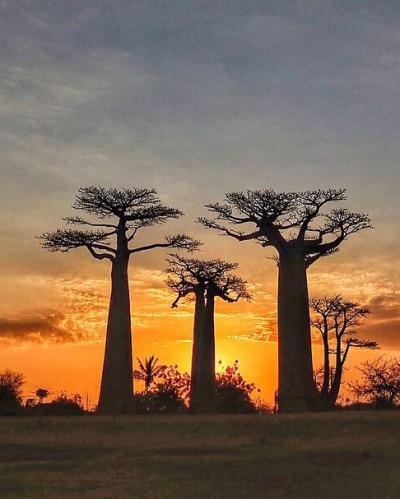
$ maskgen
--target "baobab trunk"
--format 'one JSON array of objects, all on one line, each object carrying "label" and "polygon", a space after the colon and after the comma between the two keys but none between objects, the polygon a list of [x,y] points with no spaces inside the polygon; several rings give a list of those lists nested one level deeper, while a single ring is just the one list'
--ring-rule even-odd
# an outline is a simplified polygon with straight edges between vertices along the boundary
[{"label": "baobab trunk", "polygon": [[111,281],[112,285],[107,328],[105,352],[98,409],[99,414],[123,414],[133,412],[134,406],[133,390],[132,345],[130,306],[128,275],[129,252],[127,250],[118,251],[112,264]]},{"label": "baobab trunk", "polygon": [[195,322],[194,329],[191,384],[190,405],[191,412],[196,413],[208,413],[213,411],[213,407],[215,383],[215,352],[214,329],[214,299],[207,299],[207,306],[205,303],[204,294],[200,293],[196,296]]},{"label": "baobab trunk", "polygon": [[303,254],[293,251],[286,251],[284,255],[280,255],[279,268],[278,297],[279,376],[278,387],[278,403],[280,412],[299,412],[312,410],[316,408],[317,392],[313,376],[308,289],[306,269]]}]

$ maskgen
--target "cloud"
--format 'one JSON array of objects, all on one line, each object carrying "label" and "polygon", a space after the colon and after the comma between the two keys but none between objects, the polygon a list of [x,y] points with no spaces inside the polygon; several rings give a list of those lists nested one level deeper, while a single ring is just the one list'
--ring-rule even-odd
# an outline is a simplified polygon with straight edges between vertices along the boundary
[{"label": "cloud", "polygon": [[239,341],[262,342],[272,342],[276,343],[278,341],[278,337],[276,332],[268,331],[252,331],[254,332],[240,334],[228,335],[227,337],[234,340]]},{"label": "cloud", "polygon": [[65,320],[66,318],[64,314],[53,311],[54,312],[48,312],[34,316],[21,318],[0,318],[0,339],[34,342],[44,342],[63,343],[71,341],[76,341],[80,335],[76,335],[72,331],[65,328]]}]

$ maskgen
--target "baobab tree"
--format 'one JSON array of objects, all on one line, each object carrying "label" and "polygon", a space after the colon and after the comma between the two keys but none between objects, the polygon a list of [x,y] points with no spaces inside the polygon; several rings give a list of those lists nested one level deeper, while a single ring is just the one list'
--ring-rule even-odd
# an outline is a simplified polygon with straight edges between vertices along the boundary
[{"label": "baobab tree", "polygon": [[215,299],[218,297],[227,302],[232,303],[244,298],[249,299],[245,281],[230,273],[237,268],[237,263],[229,263],[219,259],[209,260],[202,260],[184,257],[174,254],[169,260],[170,266],[166,271],[170,276],[167,281],[168,286],[178,295],[171,307],[176,307],[181,299],[190,296],[194,297],[195,305],[193,336],[191,381],[190,398],[190,408],[193,413],[205,413],[214,411],[215,381],[215,328],[214,321]]},{"label": "baobab tree", "polygon": [[[109,260],[111,264],[111,292],[107,328],[105,352],[98,408],[99,413],[107,414],[130,413],[133,409],[132,347],[130,305],[128,277],[128,264],[132,255],[157,248],[178,248],[193,251],[200,244],[185,234],[167,235],[162,242],[131,247],[140,230],[180,217],[183,213],[177,209],[164,206],[160,201],[156,190],[144,188],[120,189],[91,186],[79,188],[73,208],[85,212],[96,219],[78,217],[68,217],[63,219],[74,228],[59,229],[53,232],[45,233],[41,236],[42,246],[50,251],[66,252],[78,248],[86,248],[96,260]],[[111,238],[115,239],[115,244],[111,243]]]},{"label": "baobab tree", "polygon": [[150,387],[156,377],[164,370],[166,366],[162,365],[157,365],[159,359],[152,355],[148,358],[145,359],[143,363],[138,357],[137,360],[139,365],[139,369],[134,370],[134,378],[139,380],[144,381],[145,385],[146,392]]},{"label": "baobab tree", "polygon": [[[368,309],[355,302],[343,300],[345,299],[340,295],[329,297],[317,298],[311,300],[311,308],[313,312],[311,323],[314,328],[321,334],[323,345],[324,354],[323,375],[320,394],[324,407],[334,407],[339,394],[341,385],[344,366],[351,348],[370,349],[374,349],[378,348],[377,342],[358,338],[356,328],[360,325],[362,321],[369,313]],[[335,359],[334,367],[331,368],[330,355],[334,355]]]},{"label": "baobab tree", "polygon": [[[215,217],[198,219],[202,224],[209,228],[216,229],[220,234],[231,237],[239,241],[256,240],[263,248],[272,247],[276,249],[279,273],[278,284],[278,303],[279,377],[278,398],[279,410],[287,412],[313,410],[318,404],[318,395],[313,377],[307,274],[307,268],[321,258],[335,252],[347,237],[371,226],[370,217],[361,213],[352,213],[345,209],[334,209],[327,213],[323,212],[326,205],[345,200],[345,190],[341,189],[318,190],[299,192],[278,193],[270,189],[227,193],[224,202],[205,205]],[[253,229],[245,231],[240,228],[252,225]]]}]

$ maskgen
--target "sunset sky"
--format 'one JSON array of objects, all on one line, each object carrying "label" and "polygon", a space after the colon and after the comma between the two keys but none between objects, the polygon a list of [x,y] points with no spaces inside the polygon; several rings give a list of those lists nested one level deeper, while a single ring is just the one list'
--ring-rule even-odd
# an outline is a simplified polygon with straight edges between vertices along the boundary
[{"label": "sunset sky", "polygon": [[[400,264],[399,249],[400,195],[400,3],[396,1],[230,1],[20,0],[0,0],[1,55],[0,62],[1,161],[0,166],[0,367],[22,371],[26,377],[26,395],[39,386],[87,394],[95,404],[100,380],[109,289],[109,262],[94,261],[83,248],[67,254],[51,254],[43,250],[35,236],[63,225],[60,217],[74,214],[70,207],[79,186],[156,187],[163,202],[184,211],[185,217],[144,233],[143,240],[156,241],[165,233],[186,232],[205,242],[200,257],[220,257],[240,263],[238,274],[247,280],[254,298],[251,303],[217,304],[217,358],[225,365],[238,359],[244,375],[262,388],[262,397],[270,400],[276,385],[276,267],[271,249],[262,249],[252,242],[240,243],[221,237],[193,222],[206,214],[205,203],[221,200],[225,192],[266,187],[284,191],[334,187],[348,189],[347,209],[370,213],[375,228],[346,240],[339,254],[318,261],[309,272],[310,296],[340,293],[369,307],[372,313],[361,331],[363,336],[378,341],[382,349],[372,354],[352,352],[349,366],[376,355],[400,356]],[[130,269],[135,356],[157,355],[162,363],[175,363],[189,370],[193,305],[189,303],[171,311],[173,296],[164,285],[165,251],[157,250],[133,258]],[[315,345],[315,365],[320,365],[320,349]]]}]

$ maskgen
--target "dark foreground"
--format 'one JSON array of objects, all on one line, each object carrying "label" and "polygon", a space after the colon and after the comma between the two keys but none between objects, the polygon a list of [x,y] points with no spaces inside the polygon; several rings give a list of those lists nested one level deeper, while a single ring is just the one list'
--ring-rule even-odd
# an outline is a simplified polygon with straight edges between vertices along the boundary
[{"label": "dark foreground", "polygon": [[34,498],[38,497],[65,498],[85,497],[96,498],[275,498],[287,497],[300,498],[400,498],[400,411],[392,412],[355,412],[291,416],[145,417],[130,417],[116,418],[88,416],[65,418],[55,417],[41,420],[34,418],[0,418],[0,498]]}]

